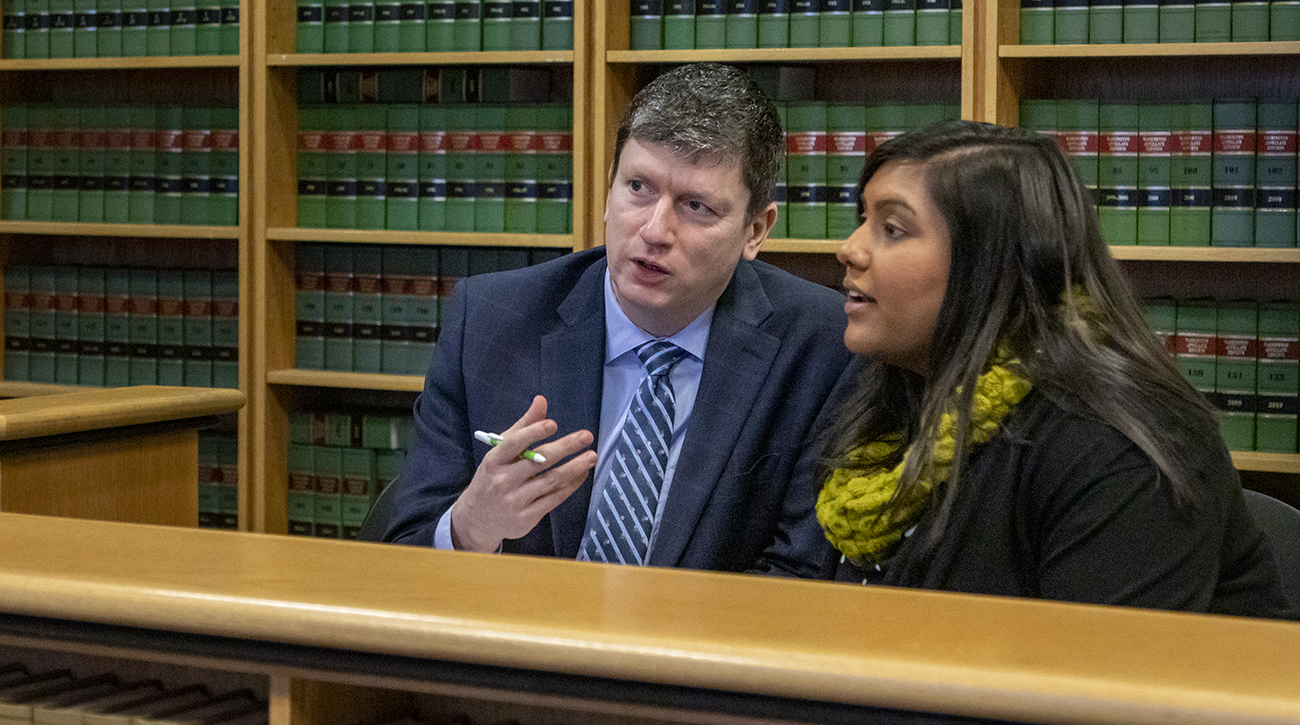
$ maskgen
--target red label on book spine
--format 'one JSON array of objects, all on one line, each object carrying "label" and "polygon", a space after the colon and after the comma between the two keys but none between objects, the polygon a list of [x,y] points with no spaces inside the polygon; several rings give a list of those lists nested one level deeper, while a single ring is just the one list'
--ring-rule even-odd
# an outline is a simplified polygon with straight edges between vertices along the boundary
[{"label": "red label on book spine", "polygon": [[103,296],[83,294],[78,296],[78,308],[80,312],[94,314],[103,313],[106,309],[106,303]]},{"label": "red label on book spine", "polygon": [[387,151],[395,153],[414,153],[419,151],[420,135],[416,132],[389,132],[386,137],[387,147]]},{"label": "red label on book spine", "polygon": [[356,133],[356,147],[359,151],[366,152],[382,152],[386,150],[387,146],[387,133],[383,131],[365,130]]},{"label": "red label on book spine", "polygon": [[1105,155],[1130,156],[1138,154],[1139,134],[1132,132],[1122,132],[1110,132],[1100,135],[1100,153]]},{"label": "red label on book spine", "polygon": [[1228,130],[1217,130],[1213,133],[1214,153],[1220,153],[1249,155],[1254,153],[1256,146],[1256,140],[1254,131]]},{"label": "red label on book spine", "polygon": [[237,151],[239,146],[239,135],[237,131],[231,130],[218,129],[211,132],[210,139],[211,147],[217,151]]},{"label": "red label on book spine", "polygon": [[572,151],[573,147],[573,138],[571,133],[565,132],[539,132],[540,140],[539,151],[544,153],[559,154],[568,153]]},{"label": "red label on book spine", "polygon": [[130,147],[130,129],[110,129],[105,132],[104,147],[109,150],[119,151],[129,149]]},{"label": "red label on book spine", "polygon": [[836,132],[829,134],[828,153],[839,155],[865,155],[867,144],[867,134],[863,132]]},{"label": "red label on book spine", "polygon": [[1173,153],[1185,155],[1204,154],[1211,153],[1213,138],[1211,133],[1207,131],[1181,131],[1173,134]]},{"label": "red label on book spine", "polygon": [[1181,355],[1202,356],[1211,356],[1215,354],[1216,338],[1213,334],[1191,333],[1182,333],[1177,335],[1177,354]]},{"label": "red label on book spine", "polygon": [[303,151],[312,152],[324,150],[326,139],[326,135],[323,131],[305,130],[300,130],[298,134],[298,150]]},{"label": "red label on book spine", "polygon": [[1168,132],[1142,132],[1140,135],[1140,154],[1146,156],[1169,156],[1171,152],[1172,133]]},{"label": "red label on book spine", "polygon": [[1287,155],[1297,153],[1297,141],[1298,135],[1296,130],[1267,130],[1260,132],[1257,136],[1257,153],[1275,155]]},{"label": "red label on book spine", "polygon": [[324,275],[319,272],[305,272],[299,271],[296,276],[296,289],[300,291],[309,292],[320,291],[324,291]]},{"label": "red label on book spine", "polygon": [[1064,131],[1057,135],[1058,144],[1067,155],[1076,156],[1097,154],[1100,146],[1099,134],[1091,131]]},{"label": "red label on book spine", "polygon": [[420,133],[420,150],[427,153],[434,152],[446,152],[448,146],[447,133],[444,131],[426,131]]},{"label": "red label on book spine", "polygon": [[1257,345],[1258,359],[1272,361],[1286,361],[1291,362],[1300,361],[1300,339],[1292,338],[1260,338]]},{"label": "red label on book spine", "polygon": [[1215,354],[1220,357],[1247,359],[1254,359],[1257,355],[1256,340],[1255,336],[1218,336]]},{"label": "red label on book spine", "polygon": [[503,132],[499,131],[483,131],[478,134],[479,146],[479,150],[489,153],[500,153],[506,150],[507,135]]},{"label": "red label on book spine", "polygon": [[787,134],[787,153],[794,155],[806,155],[825,154],[827,147],[827,136],[825,132],[815,131],[811,132],[791,132]]}]

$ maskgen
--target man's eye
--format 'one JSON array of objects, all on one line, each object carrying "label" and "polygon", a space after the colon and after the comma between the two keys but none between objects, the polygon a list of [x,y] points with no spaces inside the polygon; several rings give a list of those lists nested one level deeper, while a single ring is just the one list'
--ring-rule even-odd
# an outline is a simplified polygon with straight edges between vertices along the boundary
[{"label": "man's eye", "polygon": [[710,211],[709,207],[702,203],[698,201],[688,201],[687,204],[688,208],[696,212],[706,212]]},{"label": "man's eye", "polygon": [[639,192],[643,189],[643,184],[638,180],[633,180],[629,182],[629,187],[631,191],[635,192]]}]

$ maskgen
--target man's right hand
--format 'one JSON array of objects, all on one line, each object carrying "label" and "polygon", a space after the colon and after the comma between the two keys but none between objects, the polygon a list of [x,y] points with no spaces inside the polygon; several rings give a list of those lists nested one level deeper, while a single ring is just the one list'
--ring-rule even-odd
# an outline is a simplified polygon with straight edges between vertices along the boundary
[{"label": "man's right hand", "polygon": [[[546,418],[547,400],[537,395],[526,413],[507,430],[501,433],[502,442],[487,453],[466,490],[461,495],[452,509],[451,524],[452,543],[457,550],[488,552],[496,551],[504,539],[521,537],[534,528],[543,517],[571,495],[584,481],[589,470],[595,466],[597,455],[593,450],[582,451],[593,443],[593,434],[584,429],[533,448],[534,443],[555,434],[558,424]],[[548,463],[539,463],[519,455],[529,448],[542,455]]]}]

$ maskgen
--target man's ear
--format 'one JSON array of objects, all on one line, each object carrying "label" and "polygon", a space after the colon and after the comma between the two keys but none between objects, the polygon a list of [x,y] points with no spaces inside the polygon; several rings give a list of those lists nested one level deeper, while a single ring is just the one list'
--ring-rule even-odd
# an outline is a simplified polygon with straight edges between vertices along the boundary
[{"label": "man's ear", "polygon": [[776,204],[773,202],[756,214],[749,226],[750,236],[745,245],[742,255],[745,260],[752,260],[756,258],[776,221],[778,213]]}]

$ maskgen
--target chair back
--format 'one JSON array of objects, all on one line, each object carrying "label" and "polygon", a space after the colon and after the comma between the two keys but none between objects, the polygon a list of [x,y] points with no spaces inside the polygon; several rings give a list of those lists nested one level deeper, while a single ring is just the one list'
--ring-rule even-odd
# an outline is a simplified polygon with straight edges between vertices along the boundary
[{"label": "chair back", "polygon": [[1247,507],[1257,524],[1270,541],[1278,562],[1283,588],[1293,603],[1300,605],[1300,511],[1284,502],[1268,495],[1247,489],[1244,493]]},{"label": "chair back", "polygon": [[380,493],[360,526],[357,539],[361,541],[381,542],[391,517],[395,497],[390,493],[398,482],[396,476]]}]

